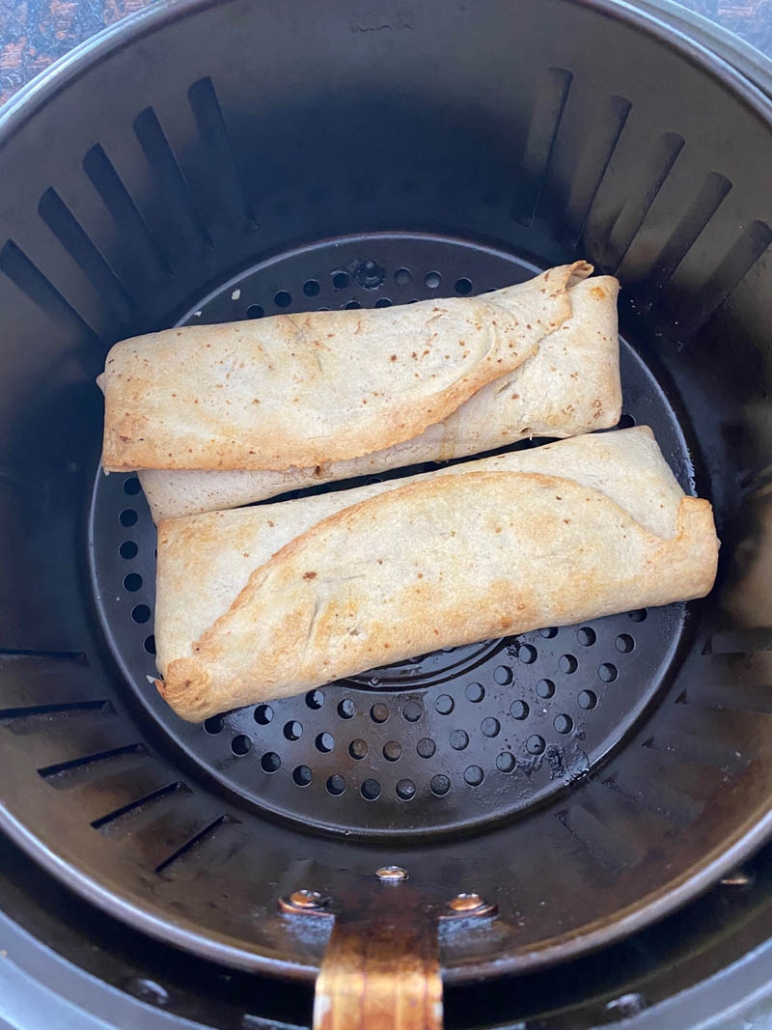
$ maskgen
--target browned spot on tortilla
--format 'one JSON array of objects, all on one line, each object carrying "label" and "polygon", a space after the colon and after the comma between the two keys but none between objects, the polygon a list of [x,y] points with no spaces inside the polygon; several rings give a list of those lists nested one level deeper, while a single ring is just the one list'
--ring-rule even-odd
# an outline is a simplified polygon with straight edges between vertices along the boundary
[{"label": "browned spot on tortilla", "polygon": [[314,571],[308,571],[303,574],[303,578],[307,580],[310,580],[316,577],[318,574]]}]

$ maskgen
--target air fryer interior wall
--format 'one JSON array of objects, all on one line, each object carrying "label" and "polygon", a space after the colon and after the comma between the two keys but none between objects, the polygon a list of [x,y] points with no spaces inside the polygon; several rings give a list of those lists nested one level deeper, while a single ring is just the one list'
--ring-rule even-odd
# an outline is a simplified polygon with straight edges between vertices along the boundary
[{"label": "air fryer interior wall", "polygon": [[[0,930],[6,955],[0,967],[0,1027],[4,1030],[23,1030],[40,1024],[93,1030],[89,1019],[99,1019],[98,1030],[138,1025],[155,1030],[185,1019],[185,1024],[229,1030],[238,1025],[254,1030],[310,1026],[313,986],[260,977],[203,960],[156,941],[103,914],[28,862],[27,856],[0,837]],[[528,975],[448,988],[445,1000],[446,1025],[452,1028],[518,1027],[536,1020],[542,1030],[574,1030],[624,1022],[628,1030],[681,1030],[697,1026],[719,1030],[733,1030],[741,1013],[749,1021],[770,1011],[769,963],[772,953],[771,866],[768,846],[741,872],[661,922],[607,949],[561,964],[559,977],[552,968]]]},{"label": "air fryer interior wall", "polygon": [[[8,114],[0,156],[0,296],[5,354],[0,409],[0,547],[0,742],[4,772],[3,828],[50,869],[105,908],[156,936],[236,965],[303,977],[315,973],[326,935],[278,913],[277,898],[301,886],[335,895],[374,889],[374,869],[396,862],[436,904],[473,889],[500,906],[497,922],[441,938],[448,981],[532,968],[616,938],[654,919],[703,888],[765,838],[769,821],[767,499],[770,302],[764,287],[771,231],[766,173],[772,154],[768,102],[730,70],[621,7],[554,0],[377,8],[342,1],[321,12],[307,0],[280,7],[235,1],[167,6],[142,22],[129,46],[104,45],[67,82]],[[166,711],[145,679],[152,670],[152,529],[134,477],[98,475],[101,401],[93,382],[110,344],[122,337],[170,324],[489,289],[577,255],[621,277],[627,420],[651,423],[682,484],[713,500],[723,545],[720,584],[710,600],[464,650],[271,706],[232,713],[201,729],[184,726]]]}]

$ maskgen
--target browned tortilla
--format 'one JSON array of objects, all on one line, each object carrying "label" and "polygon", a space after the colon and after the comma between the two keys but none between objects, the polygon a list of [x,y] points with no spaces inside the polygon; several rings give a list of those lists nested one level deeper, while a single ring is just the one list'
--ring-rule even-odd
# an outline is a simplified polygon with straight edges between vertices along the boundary
[{"label": "browned tortilla", "polygon": [[438,299],[395,308],[282,315],[256,321],[170,330],[118,343],[109,353],[100,383],[105,393],[103,465],[108,472],[147,469],[268,469],[307,468],[361,456],[410,440],[447,417],[485,385],[518,368],[535,351],[540,340],[566,321],[571,313],[568,285],[588,275],[592,267],[579,262],[544,273],[531,281],[475,298]]},{"label": "browned tortilla", "polygon": [[530,630],[540,626],[568,624],[623,610],[704,596],[714,581],[718,546],[709,502],[683,495],[647,428],[580,438],[448,469],[426,476],[270,506],[166,521],[159,528],[156,634],[161,693],[182,717],[195,722],[229,708],[298,693],[334,680],[431,650]]},{"label": "browned tortilla", "polygon": [[381,473],[388,469],[482,453],[531,436],[568,437],[615,426],[622,412],[616,299],[619,285],[615,278],[603,276],[582,281],[570,287],[571,317],[558,329],[540,341],[537,351],[513,372],[486,385],[441,423],[430,426],[417,437],[358,458],[308,468],[291,468],[283,471],[263,470],[202,471],[198,470],[145,470],[139,475],[155,521],[247,504],[293,490],[331,481]]}]

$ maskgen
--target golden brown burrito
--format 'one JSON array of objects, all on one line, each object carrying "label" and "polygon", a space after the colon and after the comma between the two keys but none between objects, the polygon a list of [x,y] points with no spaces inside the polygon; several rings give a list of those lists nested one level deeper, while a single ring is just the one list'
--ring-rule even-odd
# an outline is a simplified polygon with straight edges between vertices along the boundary
[{"label": "golden brown burrito", "polygon": [[714,583],[718,545],[709,502],[683,495],[647,427],[579,438],[444,469],[427,475],[261,507],[168,520],[159,526],[156,625],[159,690],[180,716],[194,722],[230,708],[289,695],[437,648],[585,620],[619,611],[704,596]]},{"label": "golden brown burrito", "polygon": [[309,468],[290,468],[283,471],[259,470],[205,471],[191,470],[145,470],[139,475],[155,521],[248,504],[292,490],[336,480],[381,473],[386,470],[434,460],[445,460],[480,453],[532,436],[567,437],[617,425],[621,411],[617,309],[618,281],[611,277],[595,277],[570,286],[571,316],[560,328],[540,341],[537,351],[513,372],[497,379],[481,389],[441,423],[430,426],[417,437],[360,457]]},{"label": "golden brown burrito", "polygon": [[305,468],[358,457],[415,437],[449,415],[486,384],[514,370],[535,351],[540,340],[571,317],[570,284],[593,271],[585,262],[552,269],[532,280],[476,298],[437,299],[394,308],[279,315],[265,320],[168,330],[118,343],[109,352],[100,382],[105,394],[103,465],[106,471],[149,469],[269,469]]}]

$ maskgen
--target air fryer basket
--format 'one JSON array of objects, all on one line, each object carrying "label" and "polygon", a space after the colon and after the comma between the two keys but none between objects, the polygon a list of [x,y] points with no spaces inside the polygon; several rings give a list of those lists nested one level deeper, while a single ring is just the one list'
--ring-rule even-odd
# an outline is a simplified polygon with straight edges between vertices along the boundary
[{"label": "air fryer basket", "polygon": [[[336,913],[376,911],[385,890],[406,890],[414,916],[432,924],[457,895],[475,893],[499,914],[439,930],[444,977],[452,982],[541,966],[617,938],[657,918],[711,883],[766,838],[770,821],[770,568],[769,495],[772,295],[766,285],[771,229],[772,110],[768,101],[719,60],[620,3],[565,0],[389,3],[166,2],[90,47],[9,108],[0,129],[0,549],[0,755],[3,770],[0,824],[39,861],[103,907],[158,937],[234,965],[303,978],[317,973],[330,922],[282,912],[278,901],[300,890],[319,893]],[[154,328],[324,307],[368,306],[491,289],[577,255],[620,277],[625,424],[649,423],[684,487],[712,499],[722,542],[720,579],[710,599],[436,654],[288,700],[229,713],[195,728],[173,717],[152,689],[154,532],[136,477],[98,473],[102,402],[93,380],[114,340]],[[409,882],[385,886],[374,873],[385,865],[407,869]]]}]

